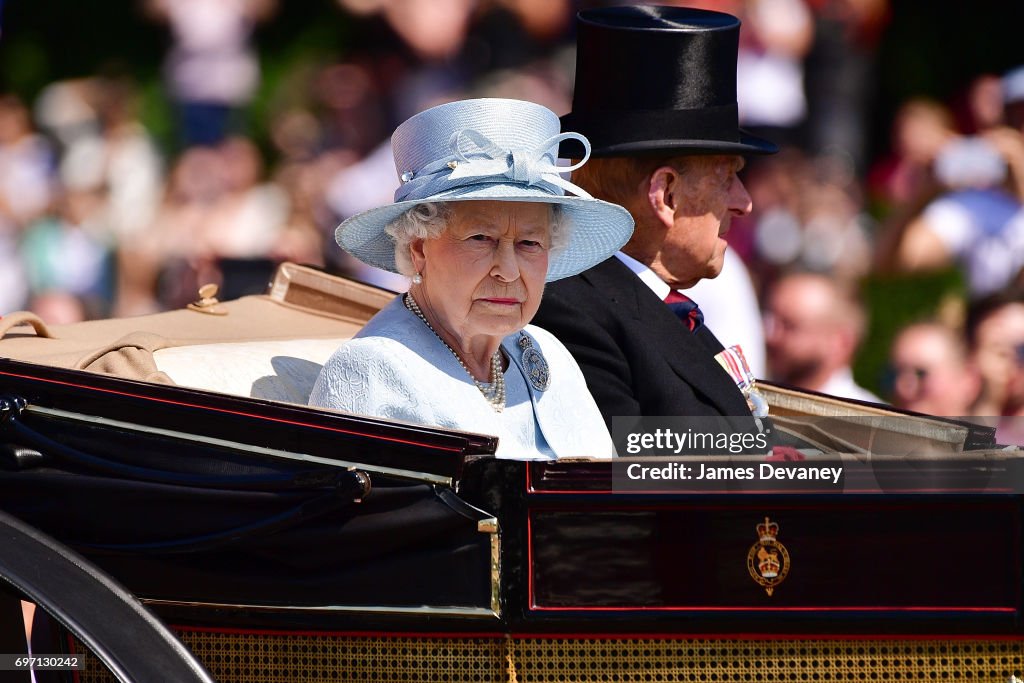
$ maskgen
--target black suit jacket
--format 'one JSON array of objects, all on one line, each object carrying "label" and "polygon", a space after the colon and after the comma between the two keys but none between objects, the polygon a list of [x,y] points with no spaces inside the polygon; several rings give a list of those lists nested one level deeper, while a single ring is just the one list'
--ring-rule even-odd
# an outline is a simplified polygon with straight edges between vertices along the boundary
[{"label": "black suit jacket", "polygon": [[713,356],[724,348],[705,325],[692,334],[667,306],[622,262],[613,257],[580,274],[549,284],[545,291],[539,312],[532,322],[556,335],[574,356],[609,427],[613,416],[741,416],[747,419],[732,421],[744,432],[751,430],[750,411],[745,399],[733,380]]}]

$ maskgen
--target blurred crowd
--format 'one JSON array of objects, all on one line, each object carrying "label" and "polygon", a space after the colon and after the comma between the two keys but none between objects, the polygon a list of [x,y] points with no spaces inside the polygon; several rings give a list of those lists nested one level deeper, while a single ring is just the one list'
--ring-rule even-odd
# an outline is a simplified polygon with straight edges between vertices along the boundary
[{"label": "blurred crowd", "polygon": [[[222,299],[261,291],[279,261],[310,264],[399,290],[406,282],[348,259],[334,244],[333,229],[346,216],[391,201],[397,183],[387,136],[400,121],[428,106],[463,97],[513,97],[538,102],[561,114],[570,110],[574,51],[573,16],[580,7],[618,3],[581,0],[335,0],[337,13],[354,27],[343,60],[300,67],[280,81],[258,136],[247,113],[263,77],[256,28],[279,12],[278,0],[139,0],[148,19],[163,26],[171,40],[163,66],[162,90],[175,115],[175,140],[157,142],[139,115],[139,85],[123,70],[51,83],[29,102],[14,92],[0,93],[0,313],[29,308],[51,323],[167,310],[195,300],[201,283],[218,283]],[[780,143],[780,154],[751,162],[743,177],[754,200],[754,213],[736,222],[729,236],[734,265],[753,288],[762,316],[747,329],[756,373],[781,382],[934,414],[980,416],[1024,415],[1024,69],[978,74],[950,102],[918,97],[904,102],[891,122],[889,152],[880,159],[870,144],[876,49],[887,28],[888,0],[708,0],[698,5],[737,14],[743,22],[738,71],[739,107],[743,127]],[[915,282],[925,282],[924,306],[903,301]],[[931,287],[928,273],[953,273],[953,287]],[[883,361],[858,364],[866,352]]]}]

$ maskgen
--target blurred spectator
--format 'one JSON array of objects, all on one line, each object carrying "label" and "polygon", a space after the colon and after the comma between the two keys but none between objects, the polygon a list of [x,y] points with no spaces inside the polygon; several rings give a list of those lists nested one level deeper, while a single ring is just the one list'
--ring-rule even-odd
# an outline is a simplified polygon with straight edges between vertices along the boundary
[{"label": "blurred spectator", "polygon": [[333,223],[333,215],[329,219],[324,200],[325,187],[332,162],[322,163],[317,154],[320,129],[319,123],[309,111],[294,108],[271,120],[271,138],[279,159],[272,181],[286,192],[290,209],[280,241],[276,244],[271,258],[277,261],[285,260],[323,267],[324,236],[320,228],[320,221],[326,219]]},{"label": "blurred spectator", "polygon": [[757,256],[764,266],[763,279],[771,279],[772,272],[790,269],[828,273],[850,283],[864,275],[869,266],[869,218],[863,209],[861,191],[850,168],[837,157],[823,157],[812,160],[794,150],[788,150],[774,159],[763,159],[750,181],[752,197],[758,210],[754,220],[754,242]]},{"label": "blurred spectator", "polygon": [[470,70],[495,70],[519,66],[534,59],[543,48],[565,37],[570,28],[575,3],[571,0],[336,0],[341,7],[358,16],[381,16],[402,42],[421,62],[439,62],[462,59]]},{"label": "blurred spectator", "polygon": [[[325,182],[324,191],[325,201],[332,214],[330,222],[323,227],[330,229],[333,245],[333,226],[342,220],[361,211],[393,201],[393,194],[399,183],[392,156],[386,117],[382,113],[387,107],[383,93],[378,92],[370,68],[355,62],[328,66],[317,76],[318,96],[325,109],[327,144],[335,150],[338,166]],[[333,260],[345,258],[335,253],[341,250],[330,250],[327,255]]]},{"label": "blurred spectator", "polygon": [[348,152],[358,158],[369,153],[375,146],[388,137],[388,102],[378,80],[380,65],[366,64],[363,60],[330,65],[321,69],[315,74],[311,85],[316,102],[320,108],[320,136],[324,147]]},{"label": "blurred spectator", "polygon": [[1019,202],[1024,202],[1024,132],[1005,126],[998,126],[985,131],[980,137],[995,150],[1006,164],[1007,172],[1007,178],[1002,188],[1011,195]]},{"label": "blurred spectator", "polygon": [[80,322],[89,318],[89,313],[85,304],[80,297],[66,291],[55,290],[39,293],[33,296],[29,304],[28,309],[37,315],[46,323],[50,325],[62,325]]},{"label": "blurred spectator", "polygon": [[916,201],[921,197],[934,192],[935,185],[932,170],[934,162],[940,151],[957,136],[951,112],[943,105],[927,98],[914,98],[902,104],[895,115],[890,134],[892,151],[890,155],[875,163],[868,174],[867,181],[872,197],[882,205],[882,212],[887,213],[897,207]]},{"label": "blurred spectator", "polygon": [[814,38],[814,20],[807,0],[671,0],[663,4],[689,6],[720,11],[738,16],[742,23],[737,63],[737,99],[740,123],[745,129],[785,147],[805,148],[802,129],[806,119],[808,106],[804,84],[804,63]]},{"label": "blurred spectator", "polygon": [[[263,291],[275,266],[275,256],[295,254],[316,263],[316,255],[310,253],[308,239],[316,240],[300,233],[309,228],[294,214],[287,192],[275,183],[266,181],[261,153],[249,139],[236,137],[228,139],[218,147],[193,147],[183,153],[173,167],[163,203],[147,242],[141,245],[124,268],[126,285],[132,287],[134,305],[141,307],[155,302],[161,307],[179,307],[195,299],[198,286],[207,283],[217,283],[224,299]],[[292,227],[300,234],[290,233]]]},{"label": "blurred spectator", "polygon": [[1021,354],[1024,350],[1024,292],[1001,292],[974,303],[968,310],[966,328],[967,341],[973,361],[979,372],[982,380],[981,391],[973,408],[972,414],[983,417],[1007,414],[1011,381],[1018,367],[1024,360]]},{"label": "blurred spectator", "polygon": [[959,127],[962,132],[969,135],[975,135],[1002,125],[1005,121],[1004,108],[1003,80],[994,74],[985,73],[977,76],[971,81],[964,96],[963,111]]},{"label": "blurred spectator", "polygon": [[[341,220],[364,210],[392,202],[399,182],[389,141],[380,145],[364,159],[342,170],[331,179],[326,189],[328,204]],[[405,277],[363,264],[340,249],[331,249],[327,255],[341,271],[361,281],[395,291],[405,291],[409,284]],[[333,229],[328,243],[334,244]]]},{"label": "blurred spectator", "polygon": [[63,292],[80,298],[89,317],[101,317],[109,313],[113,292],[113,268],[109,229],[104,223],[104,197],[102,191],[89,187],[67,187],[58,201],[56,214],[36,221],[25,230],[20,247],[21,258],[26,267],[31,294],[35,297],[53,292]]},{"label": "blurred spectator", "polygon": [[918,323],[906,327],[897,334],[891,346],[887,382],[891,387],[892,404],[897,407],[926,414],[956,417],[968,416],[980,390],[980,378],[977,371],[969,362],[965,345],[958,334],[949,327],[935,323]]},{"label": "blurred spectator", "polygon": [[1024,290],[1017,289],[998,294],[976,303],[968,312],[968,336],[974,361],[982,376],[982,391],[974,406],[974,413],[979,420],[996,426],[997,443],[1024,446]]},{"label": "blurred spectator", "polygon": [[813,16],[804,0],[742,0],[735,9],[743,22],[737,64],[737,95],[741,125],[781,145],[804,147],[799,133],[807,114],[807,103],[805,94],[803,64],[814,37]]},{"label": "blurred spectator", "polygon": [[95,115],[96,126],[68,141],[60,165],[60,178],[67,186],[103,188],[106,193],[105,221],[118,240],[138,239],[154,220],[162,191],[162,157],[151,137],[136,117],[134,85],[123,77],[99,77],[88,80],[86,92]]},{"label": "blurred spectator", "polygon": [[360,155],[366,154],[387,136],[396,123],[426,108],[461,96],[469,82],[474,66],[461,59],[478,0],[338,0],[339,5],[362,19],[358,31],[362,36],[357,43],[356,53],[348,63],[327,70],[334,95],[343,95],[344,127],[359,121],[351,114],[359,114],[374,106],[384,106],[388,116],[367,117],[365,121],[380,129],[377,135],[363,137],[363,144],[356,148]]},{"label": "blurred spectator", "polygon": [[0,315],[24,308],[28,294],[25,269],[19,254],[18,243],[22,230],[47,210],[52,197],[52,176],[53,158],[50,146],[33,128],[27,109],[19,98],[10,94],[0,94]]},{"label": "blurred spectator", "polygon": [[95,97],[93,92],[94,78],[84,77],[53,82],[43,88],[36,99],[33,106],[35,120],[48,137],[55,141],[59,149],[65,150],[72,146],[79,138],[99,135],[99,120],[94,104]]},{"label": "blurred spectator", "polygon": [[1005,407],[1005,413],[998,422],[996,432],[996,439],[997,443],[1024,447],[1024,358],[1018,357],[1018,362],[1014,367],[1008,383],[1007,403]]},{"label": "blurred spectator", "polygon": [[325,246],[323,236],[315,220],[310,193],[303,188],[281,185],[287,196],[287,204],[290,210],[272,247],[267,255],[275,263],[287,261],[320,267],[324,265],[323,255]]},{"label": "blurred spectator", "polygon": [[[1017,154],[1012,141],[998,148],[986,137],[967,137],[954,139],[942,148],[933,165],[936,178],[948,191],[926,205],[919,214],[891,224],[884,239],[879,243],[878,254],[881,268],[910,272],[932,270],[959,264],[965,271],[971,296],[977,298],[998,290],[1010,283],[1024,265],[1024,215],[1020,199],[1007,188],[1008,168],[1024,167],[1024,140],[1020,146],[1021,161],[1008,162],[1006,154]],[[1003,129],[1010,136],[1020,138],[1018,133]]]},{"label": "blurred spectator", "polygon": [[[485,0],[479,2],[462,59],[476,66],[475,73],[478,77],[485,72],[517,70],[538,60],[552,56],[552,52],[563,48],[572,63],[574,54],[572,43],[573,17],[582,4],[574,0]],[[570,89],[572,80],[570,72],[567,79]]]},{"label": "blurred spectator", "polygon": [[1024,64],[1006,73],[1001,81],[1004,106],[1004,118],[1006,125],[1024,134]]},{"label": "blurred spectator", "polygon": [[153,18],[168,22],[174,41],[165,61],[165,80],[169,94],[179,108],[182,141],[184,146],[217,144],[227,135],[240,111],[252,98],[259,84],[260,73],[257,55],[250,45],[254,23],[269,18],[276,8],[276,0],[146,0],[146,8]]},{"label": "blurred spectator", "polygon": [[[270,124],[270,138],[277,161],[271,179],[287,193],[290,213],[279,251],[272,256],[277,259],[322,266],[326,263],[325,256],[340,251],[334,248],[333,232],[338,222],[336,212],[330,207],[328,188],[332,179],[343,169],[351,165],[359,156],[355,149],[344,147],[333,147],[329,141],[325,119],[316,115],[311,107],[292,105],[273,115]],[[310,90],[317,89],[310,83]]]},{"label": "blurred spectator", "polygon": [[220,156],[214,148],[194,147],[183,152],[172,164],[160,207],[145,240],[139,240],[123,250],[119,262],[119,297],[117,314],[121,316],[136,315],[179,306],[194,300],[198,285],[196,273],[196,250],[208,213],[224,191]]},{"label": "blurred spectator", "polygon": [[247,138],[233,137],[220,144],[218,169],[221,180],[220,186],[222,191],[211,206],[203,222],[195,247],[198,252],[213,257],[256,258],[270,253],[276,244],[290,211],[286,193],[274,183],[266,181],[264,165],[260,152],[253,142]]},{"label": "blurred spectator", "polygon": [[215,167],[220,177],[219,192],[197,224],[198,232],[191,251],[200,284],[207,282],[219,282],[222,296],[227,299],[264,291],[276,264],[271,257],[278,249],[289,250],[283,241],[291,210],[286,192],[275,183],[266,180],[262,157],[254,143],[247,138],[233,137],[224,141],[217,149],[218,157]]},{"label": "blurred spectator", "polygon": [[841,397],[881,403],[879,398],[854,382],[851,364],[865,333],[865,313],[851,292],[846,291],[831,278],[815,273],[797,273],[785,276],[776,282],[768,295],[765,316],[766,336],[770,379],[795,386]]},{"label": "blurred spectator", "polygon": [[571,93],[572,84],[568,72],[561,67],[557,60],[538,60],[517,69],[507,69],[494,72],[480,79],[472,89],[471,97],[490,97],[516,99],[521,99],[538,103],[554,111],[570,111],[572,98]]},{"label": "blurred spectator", "polygon": [[[380,60],[358,59],[324,68],[316,78],[317,97],[324,111],[324,143],[330,150],[331,159],[321,165],[323,206],[330,212],[320,220],[326,246],[325,260],[333,269],[366,282],[390,289],[404,291],[408,285],[406,278],[361,264],[335,246],[334,229],[340,221],[361,211],[393,201],[393,194],[399,183],[392,158],[389,134],[392,127],[386,112],[403,119],[431,106],[461,97],[464,83],[462,74],[447,61],[409,64],[404,61],[393,65],[394,59],[382,58]],[[392,3],[382,0],[371,3],[358,3],[362,12],[384,11],[392,5],[422,4],[422,0],[401,0]],[[425,59],[440,59],[456,54],[433,55],[429,50],[418,57]],[[446,5],[448,12],[459,12],[459,5]],[[465,38],[460,28],[457,48]]]},{"label": "blurred spectator", "polygon": [[0,94],[0,234],[21,228],[40,215],[49,207],[52,191],[52,173],[54,162],[52,150],[44,138],[35,132],[27,109],[18,97],[8,94]]},{"label": "blurred spectator", "polygon": [[889,0],[806,0],[814,15],[814,42],[805,62],[805,89],[809,103],[808,130],[809,150],[813,155],[842,156],[859,174],[867,167],[868,133],[867,125],[874,96],[874,61],[878,45],[889,19]]},{"label": "blurred spectator", "polygon": [[452,57],[462,49],[476,0],[338,0],[339,5],[354,14],[365,15],[381,13],[395,32],[413,52],[426,61],[441,60]]},{"label": "blurred spectator", "polygon": [[1003,414],[997,425],[996,437],[997,443],[1024,446],[1024,348],[1017,346],[1016,362],[1012,367],[1007,384],[1006,402],[1004,404]]},{"label": "blurred spectator", "polygon": [[[133,260],[138,250],[137,243],[150,239],[149,230],[155,219],[163,189],[162,157],[155,144],[136,116],[136,92],[131,80],[120,76],[98,76],[54,83],[46,87],[36,102],[35,109],[38,119],[49,134],[61,143],[63,152],[59,165],[59,180],[72,194],[92,192],[102,202],[90,220],[92,237],[117,253],[118,274],[116,287],[106,283],[105,289],[113,287],[115,296],[128,301],[116,301],[111,309],[107,292],[102,308],[88,297],[76,303],[84,315],[94,316],[101,312],[123,314],[148,312],[153,306],[136,308],[131,304],[132,291],[122,272],[135,267]],[[51,310],[62,311],[66,318],[72,309],[71,300],[55,291],[35,294],[34,301],[43,301]]]},{"label": "blurred spectator", "polygon": [[16,235],[0,231],[0,316],[25,308],[28,295],[28,287],[22,261],[17,248]]}]

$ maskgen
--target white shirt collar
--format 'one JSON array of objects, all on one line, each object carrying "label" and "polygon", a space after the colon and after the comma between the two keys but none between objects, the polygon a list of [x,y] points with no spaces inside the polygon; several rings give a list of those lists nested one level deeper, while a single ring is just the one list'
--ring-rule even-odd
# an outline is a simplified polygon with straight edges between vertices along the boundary
[{"label": "white shirt collar", "polygon": [[671,287],[657,276],[650,268],[622,252],[618,250],[615,254],[616,259],[617,258],[641,279],[661,300],[665,299],[671,291]]}]

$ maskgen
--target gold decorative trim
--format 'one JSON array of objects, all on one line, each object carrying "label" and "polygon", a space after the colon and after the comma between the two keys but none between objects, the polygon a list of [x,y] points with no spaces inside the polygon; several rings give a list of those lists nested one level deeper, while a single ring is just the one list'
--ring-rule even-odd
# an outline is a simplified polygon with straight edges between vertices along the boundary
[{"label": "gold decorative trim", "polygon": [[497,519],[492,517],[478,521],[478,531],[491,534],[490,543],[490,583],[491,593],[490,597],[491,611],[497,616],[501,615],[500,589],[501,585],[501,568],[500,535]]},{"label": "gold decorative trim", "polygon": [[448,606],[450,607],[422,606],[395,607],[387,606],[319,605],[313,606],[277,605],[206,602],[140,598],[145,605],[194,608],[201,609],[224,609],[247,610],[263,612],[302,613],[337,613],[379,615],[390,615],[445,616],[471,618],[496,618],[500,616],[488,608]]}]

